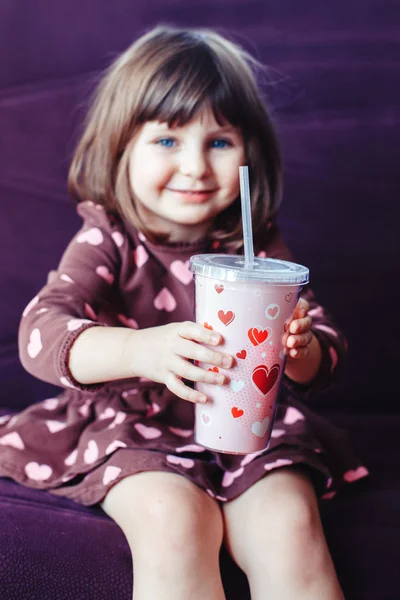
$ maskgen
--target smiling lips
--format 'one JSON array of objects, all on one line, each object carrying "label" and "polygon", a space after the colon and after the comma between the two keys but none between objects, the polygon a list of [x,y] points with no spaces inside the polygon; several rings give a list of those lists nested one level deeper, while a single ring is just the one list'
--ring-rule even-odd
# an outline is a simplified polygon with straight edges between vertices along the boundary
[{"label": "smiling lips", "polygon": [[201,190],[197,191],[191,190],[177,190],[167,188],[172,192],[178,194],[180,198],[188,202],[193,203],[201,203],[208,199],[216,190]]}]

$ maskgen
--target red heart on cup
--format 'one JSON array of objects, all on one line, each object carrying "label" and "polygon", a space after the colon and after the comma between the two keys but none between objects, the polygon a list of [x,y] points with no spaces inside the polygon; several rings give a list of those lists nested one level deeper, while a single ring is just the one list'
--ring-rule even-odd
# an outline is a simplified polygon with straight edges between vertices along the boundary
[{"label": "red heart on cup", "polygon": [[266,341],[270,333],[269,329],[264,330],[260,330],[256,328],[251,328],[248,332],[248,336],[253,345],[256,346]]},{"label": "red heart on cup", "polygon": [[244,413],[245,412],[241,409],[236,408],[238,407],[233,407],[231,410],[232,414],[234,418],[237,418],[241,417]]},{"label": "red heart on cup", "polygon": [[224,286],[221,284],[215,284],[214,289],[215,287],[215,289],[218,294],[222,293],[223,289],[224,291]]},{"label": "red heart on cup", "polygon": [[218,374],[219,370],[218,367],[212,367],[214,368],[209,368],[208,371],[217,372]]},{"label": "red heart on cup", "polygon": [[230,310],[227,311],[219,310],[217,314],[218,314],[218,317],[225,326],[229,325],[234,319],[235,318],[235,314]]},{"label": "red heart on cup", "polygon": [[264,365],[260,365],[256,367],[253,371],[252,376],[252,381],[258,391],[265,395],[270,391],[276,382],[278,378],[280,370],[279,364],[275,364],[269,369]]},{"label": "red heart on cup", "polygon": [[242,350],[242,351],[236,353],[237,358],[244,360],[246,358],[247,354],[246,350]]},{"label": "red heart on cup", "polygon": [[204,327],[210,330],[213,330],[213,327],[206,322],[204,323]]}]

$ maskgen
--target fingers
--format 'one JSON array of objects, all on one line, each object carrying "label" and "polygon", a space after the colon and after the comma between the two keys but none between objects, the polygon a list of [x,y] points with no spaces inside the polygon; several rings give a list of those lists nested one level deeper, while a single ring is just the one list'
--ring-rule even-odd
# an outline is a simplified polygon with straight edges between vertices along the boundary
[{"label": "fingers", "polygon": [[309,331],[311,329],[312,321],[311,317],[307,316],[306,316],[302,318],[298,318],[292,321],[289,326],[289,333],[294,334],[298,334]]},{"label": "fingers", "polygon": [[177,357],[172,366],[171,371],[176,375],[182,378],[195,382],[202,382],[219,385],[223,385],[226,381],[226,377],[215,367],[212,369],[205,370],[196,366],[185,360]]},{"label": "fingers", "polygon": [[292,358],[301,359],[306,357],[309,353],[309,348],[310,347],[306,346],[304,347],[296,348],[292,348],[287,351],[288,355],[292,357]]},{"label": "fingers", "polygon": [[214,345],[220,344],[223,340],[222,336],[216,332],[207,329],[190,322],[184,322],[179,330],[179,337],[174,348],[174,352],[178,355],[184,358],[228,369],[232,367],[234,362],[232,356],[214,350],[203,345],[203,344]]},{"label": "fingers", "polygon": [[308,346],[311,342],[313,335],[310,331],[308,332],[303,334],[297,335],[289,335],[286,342],[286,346],[289,348],[296,348],[306,346]]},{"label": "fingers", "polygon": [[207,402],[207,397],[202,393],[192,389],[187,386],[175,375],[171,372],[167,377],[165,383],[166,387],[175,395],[180,398],[194,403],[198,403],[203,404]]},{"label": "fingers", "polygon": [[217,345],[221,343],[223,338],[220,334],[216,332],[191,321],[186,321],[179,324],[178,333],[182,338],[189,340],[193,340],[197,342],[212,345]]},{"label": "fingers", "polygon": [[302,318],[306,316],[310,308],[309,303],[304,298],[300,297],[294,310],[293,317],[293,319],[298,319]]}]

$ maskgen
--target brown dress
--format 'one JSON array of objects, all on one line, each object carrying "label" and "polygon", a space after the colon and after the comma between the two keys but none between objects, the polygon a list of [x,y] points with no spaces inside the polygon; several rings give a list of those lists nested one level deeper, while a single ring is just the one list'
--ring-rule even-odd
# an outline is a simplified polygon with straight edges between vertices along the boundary
[{"label": "brown dress", "polygon": [[[0,476],[10,477],[21,484],[71,498],[85,505],[91,505],[102,501],[110,488],[123,477],[145,471],[165,471],[181,474],[222,502],[233,499],[273,469],[294,465],[304,465],[314,482],[319,496],[330,498],[345,484],[365,476],[369,473],[353,453],[346,433],[310,411],[303,402],[312,393],[328,386],[341,366],[345,352],[345,339],[322,306],[318,305],[311,290],[306,286],[302,294],[310,304],[314,333],[321,343],[323,358],[318,375],[310,387],[296,385],[284,378],[270,445],[267,451],[244,456],[222,454],[208,450],[196,444],[193,435],[194,406],[176,397],[163,385],[135,378],[84,387],[74,380],[68,368],[69,351],[76,337],[87,327],[115,325],[137,328],[145,328],[193,319],[193,281],[187,266],[190,255],[215,251],[217,246],[206,239],[192,244],[155,245],[134,229],[92,202],[84,202],[77,207],[84,221],[83,227],[72,240],[63,256],[57,271],[24,311],[20,328],[20,356],[26,369],[39,378],[65,388],[60,395],[32,405],[18,414],[0,417]],[[265,247],[256,251],[271,258],[292,259],[275,226],[266,227]]]}]

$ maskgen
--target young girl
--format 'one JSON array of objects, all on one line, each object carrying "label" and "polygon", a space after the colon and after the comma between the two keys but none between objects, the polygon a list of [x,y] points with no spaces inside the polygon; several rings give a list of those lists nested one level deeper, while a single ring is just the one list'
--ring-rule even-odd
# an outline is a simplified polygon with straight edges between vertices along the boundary
[{"label": "young girl", "polygon": [[[66,388],[61,395],[34,405],[0,424],[0,474],[26,485],[70,498],[85,505],[99,504],[123,530],[133,554],[135,600],[220,600],[224,598],[218,562],[222,542],[248,577],[252,600],[343,599],[321,526],[317,497],[331,498],[343,485],[368,474],[352,452],[345,433],[311,412],[300,400],[328,385],[341,367],[346,340],[306,286],[283,338],[287,359],[285,377],[269,450],[245,456],[220,454],[196,445],[193,435],[194,403],[208,401],[193,385],[200,380],[226,386],[235,368],[235,358],[224,353],[223,335],[193,322],[193,281],[187,266],[191,255],[208,252],[243,253],[239,191],[239,165],[250,165],[255,249],[258,255],[292,260],[275,224],[281,186],[281,166],[276,135],[253,76],[253,60],[239,47],[211,31],[191,31],[161,26],[141,37],[111,65],[100,84],[70,170],[70,189],[77,198],[83,225],[65,251],[57,271],[24,311],[20,329],[20,354],[24,367],[38,378]],[[196,361],[208,363],[211,369],[200,369]]]}]

